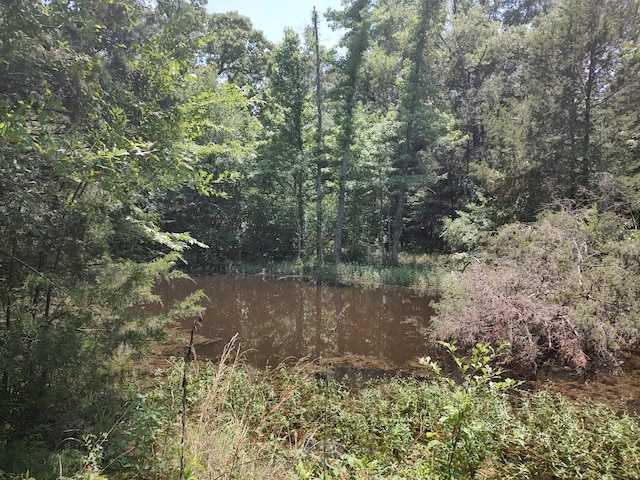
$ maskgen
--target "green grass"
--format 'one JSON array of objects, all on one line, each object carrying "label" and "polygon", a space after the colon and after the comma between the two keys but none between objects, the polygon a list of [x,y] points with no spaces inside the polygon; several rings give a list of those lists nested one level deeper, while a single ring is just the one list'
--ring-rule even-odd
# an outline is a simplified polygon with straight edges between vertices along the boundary
[{"label": "green grass", "polygon": [[422,291],[432,291],[437,285],[437,276],[428,258],[406,257],[400,266],[392,267],[381,265],[368,265],[348,263],[320,266],[298,262],[280,262],[274,263],[268,262],[259,264],[229,263],[226,269],[226,273],[240,275],[261,275],[278,278],[287,278],[305,281],[319,281],[326,284],[362,287],[366,288],[399,287],[411,288]]}]

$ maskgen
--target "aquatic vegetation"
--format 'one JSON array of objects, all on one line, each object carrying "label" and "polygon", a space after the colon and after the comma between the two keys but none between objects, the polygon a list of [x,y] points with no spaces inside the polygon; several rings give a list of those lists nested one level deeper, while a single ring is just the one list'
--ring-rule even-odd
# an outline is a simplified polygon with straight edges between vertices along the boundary
[{"label": "aquatic vegetation", "polygon": [[283,278],[317,282],[334,285],[353,286],[367,288],[394,287],[407,287],[426,292],[433,292],[437,286],[438,281],[436,273],[432,267],[432,263],[424,259],[418,260],[405,256],[400,266],[386,266],[379,263],[373,264],[342,263],[338,265],[319,266],[300,262],[270,262],[258,264],[229,263],[226,268],[227,273],[235,275],[260,275],[270,278]]}]

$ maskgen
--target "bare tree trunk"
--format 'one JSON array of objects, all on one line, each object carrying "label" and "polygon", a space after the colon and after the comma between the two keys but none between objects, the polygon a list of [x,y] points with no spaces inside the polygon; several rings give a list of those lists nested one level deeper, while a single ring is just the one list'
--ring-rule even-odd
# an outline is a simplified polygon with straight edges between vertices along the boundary
[{"label": "bare tree trunk", "polygon": [[341,256],[343,236],[345,209],[346,179],[348,165],[350,146],[350,138],[346,139],[340,175],[339,188],[338,208],[336,226],[336,230],[334,240],[334,263],[339,264],[341,260]]},{"label": "bare tree trunk", "polygon": [[315,43],[316,69],[316,104],[318,124],[317,125],[317,150],[318,154],[316,170],[316,262],[319,266],[324,265],[323,236],[323,217],[322,200],[323,194],[322,169],[322,165],[324,161],[324,149],[323,126],[321,86],[322,88],[321,65],[319,42],[318,13],[314,6],[312,16]]},{"label": "bare tree trunk", "polygon": [[304,215],[303,188],[302,183],[302,179],[298,178],[296,181],[296,209],[297,238],[297,257],[299,260],[302,256],[303,244],[303,239],[305,234]]},{"label": "bare tree trunk", "polygon": [[406,184],[401,184],[396,204],[396,210],[392,227],[392,234],[390,250],[390,256],[389,261],[390,265],[397,266],[399,262],[400,239],[403,226],[404,209],[406,201]]},{"label": "bare tree trunk", "polygon": [[[12,244],[11,255],[9,259],[9,264],[7,276],[5,300],[6,304],[5,319],[5,325],[7,333],[10,330],[12,321],[12,292],[14,281],[15,255],[16,251],[16,241],[14,237]],[[8,397],[10,392],[9,381],[9,370],[5,369],[2,373],[2,393]]]},{"label": "bare tree trunk", "polygon": [[16,247],[16,241],[14,238],[12,245],[11,255],[9,258],[9,265],[7,273],[6,291],[5,298],[6,308],[5,315],[5,324],[7,331],[11,328],[12,304],[12,291],[14,280],[15,253]]}]

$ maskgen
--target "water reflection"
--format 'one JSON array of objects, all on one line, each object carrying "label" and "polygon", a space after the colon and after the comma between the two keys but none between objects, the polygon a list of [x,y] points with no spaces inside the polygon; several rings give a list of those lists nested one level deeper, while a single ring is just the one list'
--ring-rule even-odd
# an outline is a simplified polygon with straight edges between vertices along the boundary
[{"label": "water reflection", "polygon": [[216,357],[220,354],[225,343],[236,334],[249,361],[257,366],[274,365],[285,359],[332,357],[350,355],[377,358],[392,367],[399,367],[427,353],[427,346],[424,331],[433,312],[429,304],[431,299],[407,290],[392,289],[366,290],[342,287],[319,286],[283,280],[264,279],[260,277],[242,277],[210,276],[176,280],[160,286],[157,291],[166,303],[181,298],[201,288],[210,300],[204,300],[207,309],[203,327],[199,333],[212,341],[197,348],[200,356]]}]

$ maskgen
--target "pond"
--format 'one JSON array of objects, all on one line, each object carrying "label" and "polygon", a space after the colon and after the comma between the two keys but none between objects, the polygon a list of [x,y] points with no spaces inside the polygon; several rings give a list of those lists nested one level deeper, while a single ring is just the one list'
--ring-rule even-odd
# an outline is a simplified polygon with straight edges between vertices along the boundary
[{"label": "pond", "polygon": [[[201,340],[197,346],[197,355],[213,358],[219,356],[226,343],[237,333],[240,347],[249,363],[259,367],[276,365],[285,360],[341,358],[365,368],[397,370],[429,353],[429,343],[426,338],[426,330],[433,312],[430,302],[434,299],[406,289],[363,289],[312,284],[287,280],[268,279],[260,277],[207,276],[176,280],[160,285],[157,291],[164,303],[183,298],[198,289],[202,289],[207,297],[203,302],[207,308],[203,324],[198,333]],[[185,320],[184,327],[190,327],[191,323]]]},{"label": "pond", "polygon": [[[198,332],[196,350],[200,358],[218,359],[228,341],[236,335],[238,344],[247,362],[258,367],[275,366],[284,361],[293,362],[303,359],[313,362],[328,362],[344,371],[357,370],[368,374],[417,372],[419,358],[428,355],[437,358],[441,364],[450,363],[450,359],[428,341],[427,335],[430,319],[434,312],[430,304],[435,299],[407,289],[365,289],[311,284],[283,279],[278,280],[261,277],[205,276],[176,280],[160,285],[156,291],[165,304],[183,298],[197,290],[202,289],[207,297],[202,303],[207,307],[203,326]],[[624,375],[599,374],[587,379],[578,379],[567,369],[546,367],[541,369],[536,379],[527,383],[532,388],[550,388],[576,400],[587,398],[636,413],[640,412],[640,355],[624,355]],[[186,343],[192,322],[186,319],[182,324]]]}]

